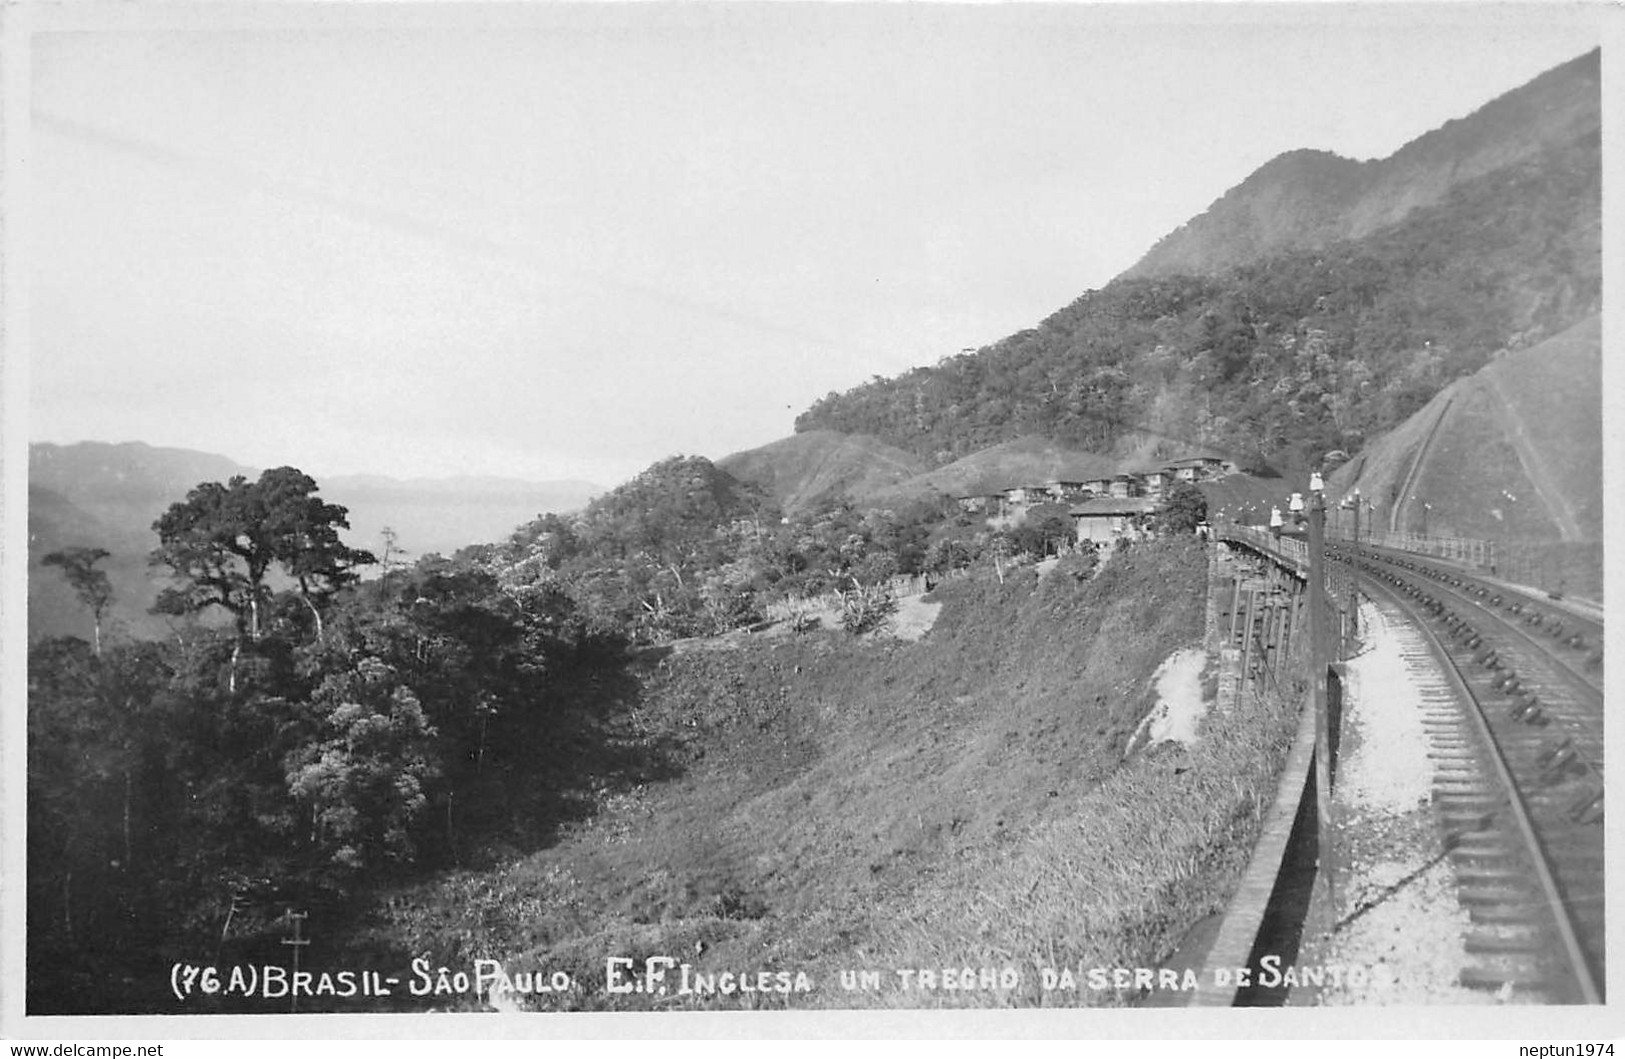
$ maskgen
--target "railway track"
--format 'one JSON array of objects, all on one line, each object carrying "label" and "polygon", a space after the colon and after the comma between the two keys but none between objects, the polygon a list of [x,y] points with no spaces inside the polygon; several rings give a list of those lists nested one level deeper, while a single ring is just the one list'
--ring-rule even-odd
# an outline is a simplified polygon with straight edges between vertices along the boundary
[{"label": "railway track", "polygon": [[1434,807],[1458,881],[1458,897],[1472,919],[1464,984],[1551,1003],[1600,1003],[1604,995],[1603,745],[1602,624],[1564,606],[1520,594],[1457,568],[1399,553],[1343,545],[1327,552],[1356,572],[1361,589],[1380,606],[1396,608],[1407,621],[1403,650],[1422,692],[1425,725],[1435,766]]}]

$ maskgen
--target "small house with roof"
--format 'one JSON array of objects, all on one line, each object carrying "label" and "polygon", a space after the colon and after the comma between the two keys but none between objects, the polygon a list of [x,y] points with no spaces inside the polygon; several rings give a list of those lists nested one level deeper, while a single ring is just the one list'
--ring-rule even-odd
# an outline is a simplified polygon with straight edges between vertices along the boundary
[{"label": "small house with roof", "polygon": [[1134,471],[1125,470],[1118,473],[1111,479],[1108,495],[1113,498],[1123,499],[1143,496],[1145,492],[1145,481],[1143,475]]},{"label": "small house with roof", "polygon": [[1003,493],[1006,512],[1017,513],[1033,505],[1045,502],[1048,498],[1047,488],[1043,486],[1027,485],[1019,485],[1006,488]]},{"label": "small house with roof", "polygon": [[1159,506],[1157,501],[1143,497],[1103,497],[1085,501],[1072,507],[1069,513],[1075,522],[1078,542],[1110,543],[1123,538],[1136,539],[1147,535],[1146,523]]},{"label": "small house with roof", "polygon": [[1193,483],[1203,478],[1202,461],[1194,458],[1171,461],[1164,467],[1173,477],[1177,481]]},{"label": "small house with roof", "polygon": [[1235,462],[1216,455],[1203,453],[1170,461],[1164,466],[1178,481],[1195,482],[1220,478],[1237,472],[1239,468]]}]

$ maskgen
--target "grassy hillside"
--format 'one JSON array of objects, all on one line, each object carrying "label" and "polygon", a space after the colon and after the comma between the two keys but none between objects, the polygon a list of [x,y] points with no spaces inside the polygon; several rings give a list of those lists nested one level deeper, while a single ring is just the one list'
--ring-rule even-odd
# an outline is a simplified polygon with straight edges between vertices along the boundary
[{"label": "grassy hillside", "polygon": [[1510,540],[1598,540],[1602,537],[1600,319],[1593,317],[1549,341],[1505,357],[1449,387],[1401,427],[1378,439],[1330,479],[1331,490],[1338,495],[1355,487],[1378,504],[1378,523],[1405,532],[1423,532],[1423,504],[1429,505],[1426,530],[1431,535]]},{"label": "grassy hillside", "polygon": [[[871,438],[846,436],[830,431],[812,431],[727,457],[716,466],[771,493],[793,514],[830,498],[843,497],[860,506],[902,505],[919,498],[992,494],[1017,485],[1039,485],[1054,479],[1086,481],[1143,461],[1132,457],[1115,457],[1075,448],[1046,437],[1026,436],[1001,443],[928,471],[921,460]],[[1307,489],[1306,477],[1271,478],[1239,474],[1201,485],[1212,512],[1224,511],[1236,518],[1267,517],[1270,504],[1284,505],[1289,492]]]},{"label": "grassy hillside", "polygon": [[787,514],[809,509],[828,499],[841,496],[866,498],[913,478],[926,469],[922,460],[875,438],[829,431],[807,431],[751,450],[735,453],[717,462],[717,466],[737,478],[762,488]]},{"label": "grassy hillside", "polygon": [[[1207,566],[1201,549],[1184,541],[1146,546],[1113,558],[1091,582],[1072,577],[1065,563],[1041,581],[1030,568],[1006,581],[967,578],[938,590],[944,606],[934,628],[918,643],[818,633],[728,641],[730,648],[649,655],[626,733],[628,741],[674,741],[681,774],[668,781],[600,791],[598,816],[552,847],[493,870],[463,872],[387,896],[349,938],[356,951],[428,954],[437,965],[494,956],[519,969],[566,969],[585,989],[540,1007],[824,1006],[1107,1003],[1122,999],[1106,994],[1039,995],[1035,967],[1121,961],[1145,965],[1170,951],[1189,922],[1215,909],[1238,865],[1260,798],[1267,798],[1284,729],[1267,710],[1210,718],[1202,744],[1122,757],[1130,734],[1155,701],[1152,674],[1173,649],[1201,642]],[[806,970],[816,991],[788,998],[610,997],[603,992],[606,956],[672,954],[701,970]],[[1016,990],[973,995],[897,992],[891,967],[1016,966],[1024,983]],[[888,989],[877,993],[844,993],[837,983],[842,968],[880,969]]]},{"label": "grassy hillside", "polygon": [[959,496],[998,492],[1016,485],[1040,485],[1051,479],[1087,480],[1098,475],[1116,473],[1122,460],[1075,448],[1045,437],[1025,436],[1013,439],[970,454],[898,486],[897,493],[903,495],[921,495],[936,493]]},{"label": "grassy hillside", "polygon": [[1550,493],[1543,502],[1560,513],[1559,521],[1568,525],[1572,539],[1599,540],[1603,537],[1602,450],[1601,317],[1594,317],[1537,347],[1495,361],[1480,374],[1502,410],[1498,417],[1511,435],[1515,447],[1529,446],[1525,455],[1536,475],[1537,488]]},{"label": "grassy hillside", "polygon": [[1556,588],[1600,598],[1602,523],[1601,319],[1593,317],[1544,343],[1500,358],[1477,373],[1453,384],[1403,425],[1377,440],[1329,479],[1331,493],[1338,496],[1356,487],[1377,504],[1375,524],[1403,532],[1494,540],[1508,556],[1543,556],[1536,565],[1553,564],[1546,572],[1504,570],[1541,587]]}]

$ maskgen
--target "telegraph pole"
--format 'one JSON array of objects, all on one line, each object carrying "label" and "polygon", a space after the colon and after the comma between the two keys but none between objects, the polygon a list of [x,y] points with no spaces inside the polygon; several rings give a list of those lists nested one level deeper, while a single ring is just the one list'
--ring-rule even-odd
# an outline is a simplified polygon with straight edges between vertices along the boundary
[{"label": "telegraph pole", "polygon": [[291,938],[281,938],[281,944],[292,947],[292,963],[293,967],[292,982],[290,989],[290,1012],[297,1013],[297,1005],[300,958],[301,949],[311,942],[302,936],[302,924],[308,917],[308,913],[302,912],[296,913],[289,907],[286,911],[286,917],[290,922],[293,934]]}]

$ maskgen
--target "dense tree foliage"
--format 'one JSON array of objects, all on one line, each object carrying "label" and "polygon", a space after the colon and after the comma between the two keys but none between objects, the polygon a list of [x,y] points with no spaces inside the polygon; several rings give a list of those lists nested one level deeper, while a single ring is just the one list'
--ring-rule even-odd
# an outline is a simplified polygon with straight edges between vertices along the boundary
[{"label": "dense tree foliage", "polygon": [[1186,482],[1177,482],[1171,489],[1158,515],[1158,524],[1162,531],[1171,534],[1186,534],[1194,532],[1198,525],[1207,520],[1208,508],[1206,498],[1199,488]]},{"label": "dense tree foliage", "polygon": [[[74,637],[34,644],[29,661],[28,755],[30,1007],[71,1012],[80,998],[118,1010],[163,1010],[164,958],[199,958],[227,945],[251,944],[284,906],[332,906],[416,866],[463,862],[493,840],[504,844],[556,828],[568,811],[564,790],[595,764],[595,718],[582,704],[601,700],[624,662],[622,637],[592,627],[560,586],[503,579],[482,564],[433,556],[358,584],[353,568],[370,557],[339,542],[345,511],[320,499],[310,478],[288,467],[251,482],[202,483],[158,521],[161,557],[179,581],[159,601],[189,615],[218,604],[235,618],[225,628],[188,620],[167,643],[111,640],[100,651]],[[69,574],[95,574],[95,549],[61,560]],[[126,984],[109,997],[108,968]]]},{"label": "dense tree foliage", "polygon": [[1593,135],[1459,186],[1441,203],[1414,211],[1403,223],[1358,240],[1274,255],[1218,275],[1121,279],[989,348],[825,397],[797,419],[797,430],[824,429],[871,434],[940,464],[1023,434],[1044,435],[1100,452],[1147,433],[1164,437],[1170,450],[1197,443],[1293,466],[1329,449],[1357,450],[1365,439],[1402,421],[1444,386],[1505,351],[1532,345],[1598,310],[1601,290],[1599,140]]},{"label": "dense tree foliage", "polygon": [[632,481],[603,496],[573,519],[549,514],[519,529],[507,542],[473,556],[516,590],[535,591],[544,586],[571,596],[593,628],[626,630],[644,643],[722,632],[759,622],[767,604],[781,599],[878,586],[895,576],[922,573],[933,534],[945,533],[958,509],[946,498],[913,501],[888,508],[860,508],[838,499],[787,518],[762,492],[698,457],[678,457],[655,464]]},{"label": "dense tree foliage", "polygon": [[[255,482],[201,483],[157,521],[158,559],[177,575],[158,603],[178,613],[174,639],[163,642],[44,640],[31,651],[29,695],[29,888],[30,1004],[38,1011],[72,1011],[74,995],[117,1010],[166,1010],[161,967],[211,951],[245,952],[275,936],[275,916],[288,907],[335,909],[406,872],[478,862],[546,837],[590,803],[581,792],[662,773],[659,754],[627,757],[613,734],[616,715],[637,692],[626,672],[633,646],[751,626],[773,602],[823,594],[833,601],[837,622],[856,635],[874,629],[896,610],[897,576],[939,576],[985,561],[1003,573],[1019,554],[1041,557],[1071,543],[1064,506],[1038,507],[1023,522],[971,516],[946,497],[868,509],[837,501],[787,519],[757,491],[696,457],[664,460],[574,516],[543,515],[502,542],[390,565],[372,580],[357,581],[354,566],[371,558],[338,542],[346,512],[319,499],[313,480],[288,467]],[[62,560],[98,602],[94,549]],[[129,989],[109,1000],[104,976],[111,964]],[[197,617],[218,606],[234,621],[211,626]]]},{"label": "dense tree foliage", "polygon": [[337,532],[348,526],[344,507],[326,503],[315,495],[316,482],[292,467],[266,470],[255,483],[239,475],[227,483],[205,482],[193,489],[184,501],[175,503],[153,524],[160,543],[151,556],[152,564],[170,567],[180,584],[161,593],[155,609],[166,614],[189,614],[217,605],[233,614],[239,639],[257,640],[263,632],[263,615],[269,596],[267,576],[276,565],[298,586],[298,595],[315,618],[319,634],[322,620],[318,602],[357,578],[353,568],[375,562],[370,553],[345,547]]}]

